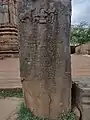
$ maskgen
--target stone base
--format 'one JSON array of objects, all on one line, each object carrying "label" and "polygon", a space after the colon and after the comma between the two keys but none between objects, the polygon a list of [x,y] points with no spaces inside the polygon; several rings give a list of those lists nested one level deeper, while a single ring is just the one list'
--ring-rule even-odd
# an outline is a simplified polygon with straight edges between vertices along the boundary
[{"label": "stone base", "polygon": [[19,52],[18,51],[12,52],[14,51],[10,52],[12,51],[7,51],[3,52],[0,52],[0,59],[11,58],[18,58],[19,56]]},{"label": "stone base", "polygon": [[75,107],[76,106],[80,111],[80,112],[81,116],[80,114],[81,119],[79,120],[90,120],[90,79],[87,80],[87,78],[82,79],[81,77],[81,79],[74,82],[72,86],[72,106]]},{"label": "stone base", "polygon": [[[66,97],[69,96],[67,91],[66,96],[62,96],[64,95],[62,92],[63,90],[64,89],[59,89],[59,91],[56,91],[56,93],[49,92],[47,88],[46,90],[44,83],[43,82],[32,80],[34,81],[23,81],[23,89],[25,101],[25,106],[30,109],[31,113],[32,111],[34,115],[40,117],[48,118],[57,119],[57,117],[59,117],[62,112],[68,112],[66,111],[70,110],[71,105],[70,104],[69,99]],[[62,94],[60,94],[60,90],[61,91]],[[61,88],[60,83],[59,86]],[[57,84],[56,88],[58,86]]]}]

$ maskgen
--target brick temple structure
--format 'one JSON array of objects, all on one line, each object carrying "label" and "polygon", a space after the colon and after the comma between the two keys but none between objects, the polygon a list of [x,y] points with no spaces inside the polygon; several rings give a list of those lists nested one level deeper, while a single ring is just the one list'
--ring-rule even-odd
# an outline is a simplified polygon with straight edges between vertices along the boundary
[{"label": "brick temple structure", "polygon": [[8,54],[13,55],[18,53],[18,49],[19,45],[18,44],[18,34],[17,19],[17,0],[0,0],[0,55],[4,54],[8,55],[10,55]]}]

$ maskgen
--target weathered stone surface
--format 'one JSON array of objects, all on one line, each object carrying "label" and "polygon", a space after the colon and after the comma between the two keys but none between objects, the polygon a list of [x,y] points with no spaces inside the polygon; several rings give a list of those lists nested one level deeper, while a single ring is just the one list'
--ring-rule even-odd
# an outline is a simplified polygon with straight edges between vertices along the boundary
[{"label": "weathered stone surface", "polygon": [[80,45],[81,46],[76,47],[75,52],[75,53],[80,54],[86,54],[90,55],[90,42],[88,42],[88,43]]},{"label": "weathered stone surface", "polygon": [[81,118],[80,120],[90,120],[90,81],[85,79],[83,80],[84,79],[80,79],[80,80],[76,82],[76,80],[73,86],[73,93],[72,91],[73,97],[73,101],[72,102],[73,106],[79,107],[77,108],[80,110]]},{"label": "weathered stone surface", "polygon": [[70,33],[71,17],[71,1],[69,0],[65,1],[65,2],[61,0],[55,0],[51,1],[47,0],[28,0],[30,1],[21,0],[21,3],[19,0],[19,17],[20,25],[19,23],[20,31],[20,54],[21,78],[22,80],[26,106],[31,109],[35,115],[42,117],[47,117],[56,118],[61,112],[69,110],[71,107],[71,73],[70,58],[69,37]]}]

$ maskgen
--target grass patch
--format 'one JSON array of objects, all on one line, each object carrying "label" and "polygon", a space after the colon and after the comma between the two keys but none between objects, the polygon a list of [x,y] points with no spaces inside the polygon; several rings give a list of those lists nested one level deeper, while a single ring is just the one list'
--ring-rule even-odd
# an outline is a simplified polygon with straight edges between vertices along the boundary
[{"label": "grass patch", "polygon": [[23,93],[21,89],[12,89],[14,90],[9,89],[5,90],[1,89],[0,92],[0,97],[5,97],[3,98],[9,97],[13,97],[22,98],[23,97]]},{"label": "grass patch", "polygon": [[59,119],[60,120],[76,120],[75,114],[72,112],[67,112],[69,113],[65,113],[61,114],[61,115]]},{"label": "grass patch", "polygon": [[[20,106],[20,108],[18,112],[18,120],[46,120],[46,119],[38,118],[40,117],[35,117],[32,112],[29,111],[24,105],[24,104],[23,102]],[[49,119],[47,119],[47,120],[48,120]]]},{"label": "grass patch", "polygon": [[[20,108],[18,112],[18,120],[50,120],[46,118],[40,118],[33,115],[33,113],[28,110],[24,105],[24,104],[23,102],[20,106]],[[59,118],[56,119],[58,120],[76,120],[75,117],[74,113],[72,112],[68,112],[67,114],[63,113]]]}]

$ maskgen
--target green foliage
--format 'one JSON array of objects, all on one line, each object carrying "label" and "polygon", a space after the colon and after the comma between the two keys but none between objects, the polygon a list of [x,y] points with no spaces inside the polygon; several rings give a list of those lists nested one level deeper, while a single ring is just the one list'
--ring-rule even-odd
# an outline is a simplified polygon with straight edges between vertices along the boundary
[{"label": "green foliage", "polygon": [[[46,118],[42,118],[36,117],[32,114],[33,113],[29,111],[24,105],[24,104],[23,102],[20,106],[20,108],[18,112],[18,119],[21,120],[50,120]],[[59,118],[56,119],[58,120],[75,120],[75,116],[73,112],[68,112],[67,114],[63,113]]]},{"label": "green foliage", "polygon": [[78,25],[73,25],[71,28],[71,35],[70,40],[71,44],[78,44],[76,43],[82,44],[86,43],[90,41],[90,27],[87,23],[83,22],[82,22]]},{"label": "green foliage", "polygon": [[24,104],[23,102],[20,106],[20,108],[18,114],[18,119],[21,120],[47,120],[43,118],[44,119],[37,117],[35,117],[32,112],[29,111],[24,105]]},{"label": "green foliage", "polygon": [[77,120],[75,118],[75,114],[73,112],[69,112],[65,114],[64,112],[62,115],[61,115],[59,120]]},{"label": "green foliage", "polygon": [[16,89],[14,90],[0,90],[0,97],[5,97],[3,98],[9,97],[13,97],[22,98],[23,97],[23,93],[21,89]]}]

